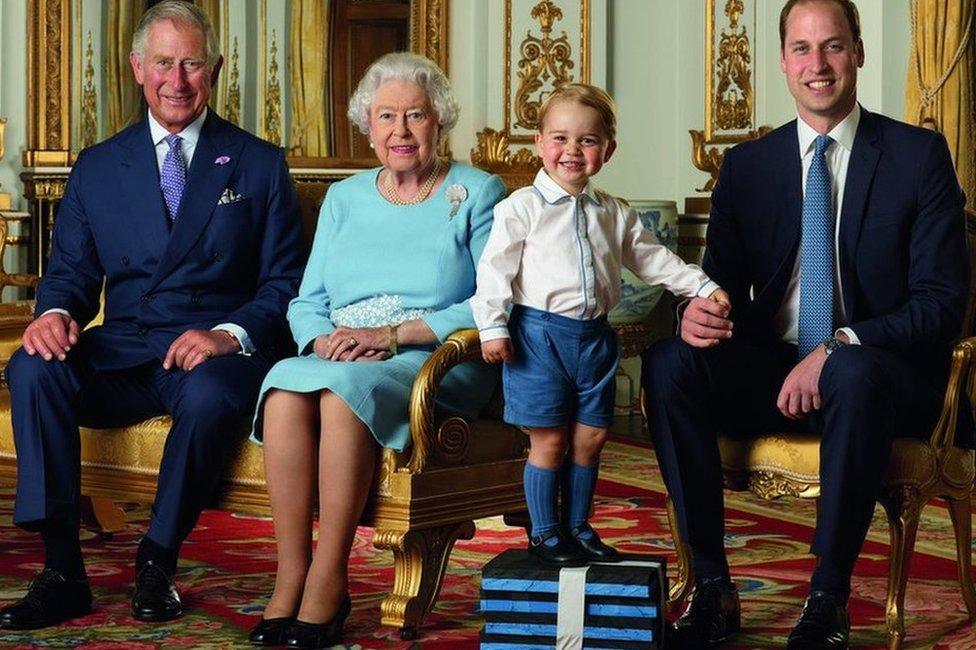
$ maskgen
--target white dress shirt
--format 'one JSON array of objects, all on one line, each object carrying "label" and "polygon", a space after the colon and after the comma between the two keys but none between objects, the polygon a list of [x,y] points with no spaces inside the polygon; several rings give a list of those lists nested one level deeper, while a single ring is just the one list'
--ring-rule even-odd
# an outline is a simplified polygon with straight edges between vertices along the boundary
[{"label": "white dress shirt", "polygon": [[[827,134],[833,141],[825,152],[825,159],[831,180],[832,208],[834,219],[834,323],[848,325],[843,300],[843,288],[841,280],[838,251],[842,207],[848,166],[861,113],[859,105],[855,104],[853,110]],[[774,318],[774,330],[782,341],[796,344],[799,314],[801,253],[802,247],[798,247],[798,251],[790,280],[787,286],[782,303]],[[802,190],[805,197],[807,179],[815,149],[815,141],[819,133],[798,117],[797,127],[802,167]],[[845,332],[853,345],[861,342],[849,327],[840,327],[837,332]]]},{"label": "white dress shirt", "polygon": [[[205,107],[203,112],[185,128],[177,134],[181,139],[180,145],[188,171],[209,109]],[[164,139],[171,133],[157,121],[150,111],[148,118],[151,137],[154,146],[158,170],[161,175],[164,161],[169,149],[169,144]],[[222,323],[215,326],[212,330],[221,330],[229,332],[238,342],[241,348],[240,353],[248,355],[254,351],[254,347],[245,329],[235,323]],[[70,317],[69,311],[59,308],[53,308],[46,311],[43,315],[50,313],[61,313]]]},{"label": "white dress shirt", "polygon": [[591,320],[607,314],[620,300],[620,269],[624,265],[649,284],[660,284],[682,297],[707,296],[718,288],[699,267],[687,264],[657,241],[652,232],[644,228],[636,211],[603,192],[595,191],[589,183],[579,196],[572,196],[540,169],[532,186],[519,189],[495,206],[493,227],[478,266],[476,295],[470,301],[482,341],[509,337],[507,326],[509,306],[513,303],[580,320]]}]

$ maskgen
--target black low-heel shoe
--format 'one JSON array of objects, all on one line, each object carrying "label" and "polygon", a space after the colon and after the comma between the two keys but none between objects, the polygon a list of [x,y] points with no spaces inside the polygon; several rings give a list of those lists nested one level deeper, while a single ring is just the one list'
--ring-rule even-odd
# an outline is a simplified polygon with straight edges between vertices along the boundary
[{"label": "black low-heel shoe", "polygon": [[310,649],[327,648],[337,644],[341,641],[343,625],[351,610],[351,600],[347,592],[336,615],[329,621],[317,624],[309,623],[296,619],[288,629],[283,638],[283,644],[289,648],[305,648]]},{"label": "black low-heel shoe", "polygon": [[[581,548],[564,533],[561,528],[555,528],[543,534],[532,538],[529,542],[528,553],[539,560],[548,564],[552,564],[564,567],[578,567],[587,565],[587,558]],[[553,538],[557,539],[555,543],[546,543]]]},{"label": "black low-heel shoe", "polygon": [[[572,529],[570,533],[589,560],[601,562],[619,562],[621,558],[620,554],[617,550],[603,542],[599,537],[595,530],[587,523]],[[587,533],[590,534],[586,537],[582,536]]]},{"label": "black low-heel shoe", "polygon": [[295,621],[295,616],[266,619],[262,619],[249,633],[249,641],[252,645],[259,646],[271,646],[282,645],[286,634],[289,628]]}]

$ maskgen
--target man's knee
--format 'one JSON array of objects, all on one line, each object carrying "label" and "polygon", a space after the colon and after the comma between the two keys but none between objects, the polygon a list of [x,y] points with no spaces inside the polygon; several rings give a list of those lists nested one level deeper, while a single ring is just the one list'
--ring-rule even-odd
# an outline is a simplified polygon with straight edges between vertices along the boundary
[{"label": "man's knee", "polygon": [[892,378],[889,365],[885,363],[884,355],[890,354],[877,349],[856,345],[849,345],[836,350],[830,357],[822,370],[819,387],[822,397],[826,400],[854,403],[883,397],[892,387]]},{"label": "man's knee", "polygon": [[671,337],[654,344],[642,354],[642,385],[646,393],[665,396],[675,387],[687,386],[691,382],[697,381],[700,376],[699,358],[701,351],[689,345],[678,337]]},{"label": "man's knee", "polygon": [[255,382],[241,381],[241,375],[218,367],[215,362],[205,362],[186,375],[180,397],[174,408],[174,417],[187,420],[196,424],[194,428],[203,429],[214,427],[223,428],[230,424],[245,421],[251,416],[260,383],[250,386]]},{"label": "man's knee", "polygon": [[5,376],[12,393],[38,387],[50,387],[52,381],[58,381],[67,376],[65,363],[57,360],[47,361],[39,354],[29,355],[23,348],[19,348],[12,356],[5,369]]}]

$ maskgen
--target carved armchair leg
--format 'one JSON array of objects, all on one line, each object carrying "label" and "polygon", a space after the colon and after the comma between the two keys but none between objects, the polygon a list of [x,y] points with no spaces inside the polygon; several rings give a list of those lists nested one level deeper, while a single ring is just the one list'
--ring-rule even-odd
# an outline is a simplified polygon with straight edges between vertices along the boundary
[{"label": "carved armchair leg", "polygon": [[971,531],[972,519],[970,505],[970,495],[968,492],[958,497],[947,497],[946,499],[955,535],[958,569],[960,585],[964,601],[966,605],[970,620],[976,620],[976,597],[972,576],[972,566]]},{"label": "carved armchair leg", "polygon": [[522,512],[508,513],[503,514],[503,520],[506,525],[513,527],[520,527],[524,529],[527,535],[527,539],[531,538],[531,520],[528,511],[520,511]]},{"label": "carved armchair leg", "polygon": [[670,586],[668,606],[672,611],[680,605],[687,597],[691,591],[694,581],[694,571],[691,551],[690,547],[682,536],[675,507],[669,493],[666,497],[666,509],[670,528],[677,557],[677,571],[675,579]]},{"label": "carved armchair leg", "polygon": [[436,600],[451,551],[457,539],[472,539],[476,528],[471,520],[462,523],[424,529],[406,531],[383,529],[377,530],[373,541],[375,548],[392,550],[394,555],[394,588],[381,604],[381,624],[401,628],[401,638],[408,640],[416,639],[418,628]]},{"label": "carved armchair leg", "polygon": [[126,521],[124,512],[112,499],[83,496],[81,502],[81,518],[85,526],[97,532],[103,537],[110,538],[113,533],[122,530],[125,526]]},{"label": "carved armchair leg", "polygon": [[888,633],[888,650],[897,650],[901,648],[905,637],[904,616],[904,599],[910,562],[914,549],[920,513],[925,501],[913,486],[896,486],[882,495],[882,501],[888,517],[891,549],[886,607],[886,625]]}]

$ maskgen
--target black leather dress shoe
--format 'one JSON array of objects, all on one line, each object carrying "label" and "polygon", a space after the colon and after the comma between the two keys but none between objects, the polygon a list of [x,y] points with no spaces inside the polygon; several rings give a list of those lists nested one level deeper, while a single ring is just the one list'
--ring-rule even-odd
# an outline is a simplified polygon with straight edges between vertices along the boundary
[{"label": "black leather dress shoe", "polygon": [[[571,530],[570,534],[589,560],[600,562],[617,562],[621,560],[620,554],[617,550],[603,542],[592,527],[587,523]],[[584,536],[587,532],[589,535]]]},{"label": "black leather dress shoe", "polygon": [[818,648],[847,648],[850,628],[849,618],[845,605],[839,597],[831,593],[823,591],[813,591],[807,598],[799,620],[789,636],[786,646],[787,650],[802,650]]},{"label": "black leather dress shoe", "polygon": [[183,611],[180,597],[174,583],[172,574],[167,570],[149,559],[137,573],[134,592],[131,603],[133,617],[140,621],[157,622],[172,620],[182,615]]},{"label": "black leather dress shoe", "polygon": [[249,641],[252,645],[261,646],[275,646],[284,644],[285,635],[289,628],[296,621],[295,616],[281,617],[267,619],[263,619],[249,632]]},{"label": "black leather dress shoe", "polygon": [[15,630],[37,629],[57,624],[62,621],[87,615],[91,612],[92,595],[87,579],[68,579],[58,570],[46,568],[31,581],[27,594],[21,600],[0,610],[0,628]]},{"label": "black leather dress shoe", "polygon": [[680,648],[704,648],[717,645],[740,630],[740,606],[737,588],[725,577],[701,581],[697,583],[692,593],[688,607],[674,625],[673,646]]},{"label": "black leather dress shoe", "polygon": [[287,648],[309,648],[313,649],[326,648],[337,644],[341,641],[343,625],[351,610],[351,602],[348,592],[344,598],[338,611],[332,619],[324,623],[317,624],[309,623],[296,619],[284,636],[283,643]]},{"label": "black leather dress shoe", "polygon": [[[528,549],[529,554],[542,562],[567,567],[584,566],[588,560],[581,547],[564,533],[561,528],[557,527],[539,536],[530,538]],[[555,539],[555,543],[546,543],[549,539]]]}]

